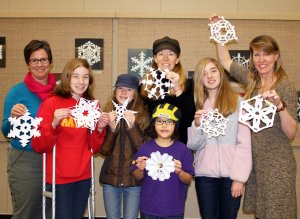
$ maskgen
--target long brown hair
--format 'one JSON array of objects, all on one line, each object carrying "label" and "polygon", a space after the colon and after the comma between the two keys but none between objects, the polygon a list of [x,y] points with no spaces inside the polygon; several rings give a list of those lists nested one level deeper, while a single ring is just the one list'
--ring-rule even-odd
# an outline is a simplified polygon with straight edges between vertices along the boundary
[{"label": "long brown hair", "polygon": [[203,109],[204,102],[208,97],[208,92],[203,83],[204,77],[205,68],[209,63],[213,63],[219,71],[220,75],[220,84],[217,93],[215,105],[213,107],[218,109],[219,112],[226,117],[237,110],[237,104],[238,94],[233,91],[222,67],[217,60],[212,58],[208,57],[202,59],[197,63],[194,75],[194,98],[196,109]]},{"label": "long brown hair", "polygon": [[[144,103],[137,90],[138,89],[135,89],[134,96],[132,100],[128,105],[127,109],[135,111],[137,111],[135,122],[139,124],[139,126],[143,131],[149,124],[149,115],[147,109],[145,109],[145,107]],[[113,94],[108,100],[106,105],[104,109],[105,112],[110,112],[114,110],[114,105],[113,107],[112,99],[115,103],[119,103],[118,102],[116,98],[116,89],[114,89]]]},{"label": "long brown hair", "polygon": [[90,100],[95,99],[93,94],[94,84],[94,79],[92,71],[89,64],[86,59],[74,58],[73,58],[66,64],[63,71],[61,75],[60,83],[56,86],[53,92],[54,94],[67,98],[72,96],[70,84],[71,76],[75,69],[79,67],[83,67],[89,70],[89,84],[87,89],[84,93],[82,97]]},{"label": "long brown hair", "polygon": [[249,64],[250,68],[250,72],[248,75],[248,84],[246,88],[245,98],[248,99],[254,91],[256,91],[260,88],[261,84],[261,79],[258,71],[257,71],[253,62],[253,50],[261,50],[267,53],[273,54],[277,54],[278,56],[276,63],[275,61],[274,70],[274,76],[276,79],[272,87],[275,87],[277,83],[281,80],[288,77],[282,66],[281,59],[280,50],[278,45],[274,38],[270,36],[266,35],[262,35],[254,38],[250,43],[250,60]]}]

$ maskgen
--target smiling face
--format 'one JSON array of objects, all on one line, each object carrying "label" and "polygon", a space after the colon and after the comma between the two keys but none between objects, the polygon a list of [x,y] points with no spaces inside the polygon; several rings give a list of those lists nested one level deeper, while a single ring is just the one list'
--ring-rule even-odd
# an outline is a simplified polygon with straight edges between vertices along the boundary
[{"label": "smiling face", "polygon": [[175,130],[175,122],[173,120],[162,117],[157,117],[155,120],[154,125],[155,123],[155,129],[159,140],[160,139],[164,139],[164,140],[168,139],[172,139],[172,136]]},{"label": "smiling face", "polygon": [[89,70],[86,68],[81,66],[77,68],[76,68],[72,74],[71,75],[70,84],[72,97],[77,100],[82,96],[87,89],[89,85]]},{"label": "smiling face", "polygon": [[179,60],[178,56],[177,55],[174,51],[169,50],[165,49],[167,50],[162,50],[157,53],[154,57],[154,59],[157,64],[158,68],[163,69],[161,70],[165,70],[167,69],[171,71],[174,69],[176,64],[178,64]]},{"label": "smiling face", "polygon": [[[31,73],[33,78],[42,84],[47,84],[48,76],[49,72],[51,68],[51,65],[48,59],[48,61],[45,61],[49,58],[46,51],[44,49],[40,49],[31,53],[28,66],[29,70]],[[43,62],[44,64],[41,63]]]},{"label": "smiling face", "polygon": [[261,76],[262,75],[273,74],[273,73],[275,70],[275,62],[276,62],[278,58],[278,55],[279,54],[266,52],[261,49],[253,49],[253,53],[252,57],[253,63],[255,67]]},{"label": "smiling face", "polygon": [[206,66],[203,73],[204,75],[203,80],[203,84],[205,88],[206,88],[208,92],[215,91],[217,91],[219,87],[221,81],[220,74],[220,73],[217,67],[214,63],[210,62],[206,65]]},{"label": "smiling face", "polygon": [[125,99],[129,99],[128,102],[129,103],[134,99],[135,91],[135,89],[126,87],[116,87],[115,90],[115,94],[117,101],[121,104],[122,104],[127,100]]}]

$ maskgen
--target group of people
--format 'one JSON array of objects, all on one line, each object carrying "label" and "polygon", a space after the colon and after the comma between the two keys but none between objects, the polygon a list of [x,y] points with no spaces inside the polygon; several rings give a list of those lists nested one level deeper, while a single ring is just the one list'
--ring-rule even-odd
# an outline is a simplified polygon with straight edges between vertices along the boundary
[{"label": "group of people", "polygon": [[[271,36],[261,35],[250,41],[250,69],[244,68],[231,60],[227,47],[216,43],[217,59],[209,57],[201,59],[196,66],[193,80],[187,79],[180,58],[181,49],[178,40],[166,36],[153,42],[153,68],[166,72],[166,77],[174,85],[164,99],[149,98],[143,86],[135,76],[127,74],[120,74],[115,83],[112,96],[108,100],[93,132],[87,128],[78,128],[71,115],[71,109],[81,97],[90,100],[94,100],[93,88],[94,84],[93,74],[89,65],[85,59],[74,58],[67,63],[62,73],[60,83],[56,84],[51,70],[52,62],[52,53],[49,45],[46,41],[32,40],[24,49],[24,58],[29,70],[23,82],[16,85],[10,90],[5,100],[2,132],[7,137],[11,128],[9,117],[16,118],[30,112],[30,116],[44,118],[38,128],[42,136],[34,137],[24,148],[16,138],[11,138],[7,153],[7,171],[13,206],[13,218],[42,218],[42,153],[46,153],[47,189],[51,190],[53,148],[56,147],[56,207],[55,216],[59,219],[81,219],[87,204],[91,186],[91,167],[90,160],[93,154],[100,153],[104,159],[99,178],[103,191],[103,198],[107,218],[138,218],[139,212],[142,219],[183,218],[188,187],[194,177],[201,219],[236,219],[242,197],[244,193],[244,211],[255,214],[256,219],[297,219],[296,182],[296,162],[290,142],[296,135],[297,127],[296,117],[297,97],[296,92],[281,64],[281,54],[277,43]],[[238,121],[242,101],[260,94],[277,107],[273,126],[256,133]],[[228,120],[225,135],[209,137],[200,127],[203,115],[216,109]],[[167,176],[163,179],[158,179],[149,173],[149,162],[155,152],[172,160]],[[234,78],[245,86],[245,94],[242,98],[232,90],[224,69]],[[120,121],[112,101],[119,105],[127,103],[127,110]],[[158,174],[165,174],[162,161],[155,166]],[[209,19],[211,24],[217,22],[221,17],[213,14]],[[47,216],[52,215],[48,208]]]}]

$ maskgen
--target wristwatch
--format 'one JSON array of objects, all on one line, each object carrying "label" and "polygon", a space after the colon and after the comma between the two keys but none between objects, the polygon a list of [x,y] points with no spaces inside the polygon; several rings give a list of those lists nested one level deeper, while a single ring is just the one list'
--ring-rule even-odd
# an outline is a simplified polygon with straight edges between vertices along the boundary
[{"label": "wristwatch", "polygon": [[282,106],[279,110],[278,107],[276,111],[279,112],[283,111],[287,106],[285,102],[286,101],[281,100],[282,104]]}]

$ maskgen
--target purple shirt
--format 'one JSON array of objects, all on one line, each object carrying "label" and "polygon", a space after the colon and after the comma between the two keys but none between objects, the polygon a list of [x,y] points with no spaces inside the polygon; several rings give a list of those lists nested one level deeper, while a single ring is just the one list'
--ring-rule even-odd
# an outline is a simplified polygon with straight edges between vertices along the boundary
[{"label": "purple shirt", "polygon": [[[172,172],[170,178],[163,181],[154,180],[147,174],[147,170],[145,170],[144,178],[142,181],[142,185],[140,197],[140,211],[148,215],[152,215],[156,216],[163,217],[178,215],[183,215],[184,211],[187,194],[188,185],[181,182],[179,178],[175,172]],[[155,140],[149,140],[142,145],[137,152],[134,158],[135,159],[142,156],[150,157],[151,153],[158,151],[162,154],[166,153],[171,156],[175,159],[180,160],[182,164],[182,169],[193,176],[194,175],[193,160],[193,156],[192,151],[188,149],[186,145],[176,140],[174,142],[171,146],[167,147],[161,147],[156,144]],[[132,165],[132,170],[137,169],[136,165]]]}]

